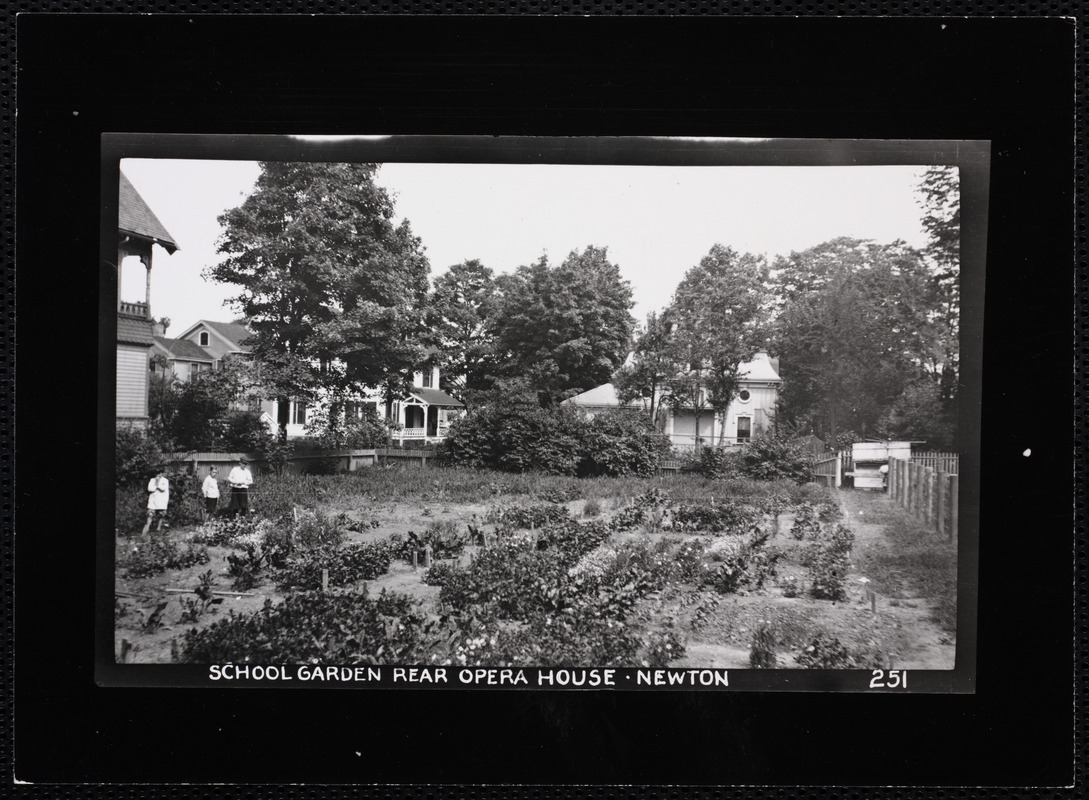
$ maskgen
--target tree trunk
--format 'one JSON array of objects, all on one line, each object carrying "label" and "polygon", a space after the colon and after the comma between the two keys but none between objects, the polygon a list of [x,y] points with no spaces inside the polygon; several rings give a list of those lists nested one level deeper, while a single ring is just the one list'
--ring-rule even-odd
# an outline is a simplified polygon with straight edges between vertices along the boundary
[{"label": "tree trunk", "polygon": [[286,442],[287,438],[287,427],[290,417],[290,399],[282,396],[277,398],[277,417],[278,437],[281,442]]}]

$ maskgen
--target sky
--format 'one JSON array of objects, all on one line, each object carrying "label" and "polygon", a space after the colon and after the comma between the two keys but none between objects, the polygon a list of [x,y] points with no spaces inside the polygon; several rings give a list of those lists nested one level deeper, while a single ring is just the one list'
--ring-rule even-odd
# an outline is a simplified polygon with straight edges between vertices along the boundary
[{"label": "sky", "polygon": [[[434,278],[453,264],[475,257],[498,273],[511,271],[546,252],[552,264],[591,244],[608,248],[609,257],[633,287],[636,320],[667,305],[680,278],[717,243],[774,258],[842,235],[884,243],[900,239],[920,248],[927,241],[915,192],[923,166],[705,167],[385,163],[376,180],[393,194],[398,219],[407,218],[425,247]],[[216,217],[242,202],[253,189],[260,170],[256,162],[161,159],[123,159],[120,167],[180,246],[172,256],[155,247],[152,278],[152,314],[172,319],[167,336],[176,336],[200,319],[232,320],[238,313],[224,302],[239,291],[234,287],[203,280],[203,270],[221,259],[215,248],[221,230]],[[144,299],[144,269],[127,262],[122,271],[122,300]]]}]

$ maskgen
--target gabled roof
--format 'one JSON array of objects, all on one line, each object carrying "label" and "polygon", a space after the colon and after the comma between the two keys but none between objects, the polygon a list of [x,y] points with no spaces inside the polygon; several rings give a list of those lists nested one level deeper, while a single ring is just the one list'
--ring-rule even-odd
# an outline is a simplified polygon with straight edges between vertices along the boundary
[{"label": "gabled roof", "polygon": [[124,174],[120,172],[119,192],[118,225],[120,232],[148,240],[159,244],[171,254],[180,247]]},{"label": "gabled roof", "polygon": [[186,339],[174,339],[156,336],[155,340],[156,344],[166,351],[172,358],[190,361],[200,361],[210,363],[214,361],[213,356],[194,343]]},{"label": "gabled roof", "polygon": [[248,339],[252,338],[254,334],[243,324],[231,322],[217,322],[205,320],[200,320],[207,326],[221,335],[242,350],[248,352],[251,347],[245,343]]},{"label": "gabled roof", "polygon": [[[614,385],[607,383],[576,395],[563,401],[562,405],[569,405],[589,407],[621,407]],[[630,407],[641,407],[641,403],[637,400],[629,403]]]},{"label": "gabled roof", "polygon": [[224,340],[234,348],[242,352],[250,352],[250,346],[242,343],[253,337],[253,332],[241,323],[211,321],[202,319],[184,331],[181,336],[187,337],[202,326],[208,329]]},{"label": "gabled roof", "polygon": [[464,407],[464,404],[444,392],[440,390],[431,388],[413,387],[408,393],[430,405],[452,407]]},{"label": "gabled roof", "polygon": [[117,342],[123,343],[147,346],[153,345],[155,341],[151,321],[119,314],[117,318]]}]

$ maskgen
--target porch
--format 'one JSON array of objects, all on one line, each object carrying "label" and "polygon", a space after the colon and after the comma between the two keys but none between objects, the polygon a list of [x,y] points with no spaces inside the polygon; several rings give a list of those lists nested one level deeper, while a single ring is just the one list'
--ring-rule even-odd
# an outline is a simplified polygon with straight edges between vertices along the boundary
[{"label": "porch", "polygon": [[464,408],[463,404],[440,390],[427,388],[415,388],[406,399],[397,402],[395,410],[397,426],[392,435],[393,440],[402,446],[406,443],[423,444],[438,443],[445,439],[450,425],[462,412]]}]

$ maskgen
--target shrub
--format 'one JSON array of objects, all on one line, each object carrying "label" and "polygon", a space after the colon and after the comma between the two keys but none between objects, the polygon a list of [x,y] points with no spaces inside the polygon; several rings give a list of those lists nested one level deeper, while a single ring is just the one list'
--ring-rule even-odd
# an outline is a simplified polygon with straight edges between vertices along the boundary
[{"label": "shrub", "polygon": [[515,619],[527,619],[535,614],[556,609],[560,604],[560,588],[563,578],[563,567],[555,554],[537,550],[530,540],[509,540],[483,550],[468,569],[450,571],[440,593],[440,601],[458,611],[463,611],[472,606],[482,606],[504,618]]},{"label": "shrub", "polygon": [[771,434],[755,438],[742,450],[737,459],[737,471],[744,476],[763,481],[786,479],[802,484],[809,482],[811,478],[813,456],[799,444]]},{"label": "shrub", "polygon": [[755,629],[752,636],[749,662],[751,667],[755,669],[775,668],[777,664],[775,648],[776,644],[776,639],[769,623],[762,621]]},{"label": "shrub", "polygon": [[672,525],[674,531],[695,532],[723,532],[735,534],[748,533],[756,523],[756,514],[750,506],[733,503],[719,503],[715,505],[677,505],[672,510]]},{"label": "shrub", "polygon": [[318,663],[341,664],[411,664],[428,663],[432,654],[445,640],[408,597],[384,592],[373,600],[364,593],[343,593],[306,592],[290,595],[277,606],[266,600],[264,607],[255,613],[239,615],[235,613],[202,629],[186,632],[181,660],[191,663],[218,663],[297,664]]},{"label": "shrub", "polygon": [[296,517],[293,521],[293,538],[296,547],[307,549],[326,547],[335,547],[343,542],[345,535],[344,528],[349,520],[343,516],[332,519],[317,510],[303,509],[296,512]]},{"label": "shrub", "polygon": [[796,663],[806,668],[825,669],[855,668],[858,664],[847,647],[836,638],[826,633],[821,632],[810,640],[795,659]]},{"label": "shrub", "polygon": [[454,422],[440,448],[440,457],[445,463],[476,468],[488,468],[512,472],[538,471],[558,475],[575,475],[578,469],[581,449],[581,421],[567,408],[546,409],[529,402],[516,400],[508,404],[492,403],[476,408]]},{"label": "shrub", "polygon": [[571,483],[566,483],[561,485],[551,486],[536,492],[535,497],[545,502],[558,504],[567,502],[581,498],[581,493],[578,486]]},{"label": "shrub", "polygon": [[341,586],[361,580],[371,580],[388,572],[393,556],[392,548],[387,541],[352,545],[340,548],[322,547],[294,555],[276,577],[278,585],[285,590],[309,590],[320,589],[322,585],[322,570],[329,570],[329,586]]},{"label": "shrub", "polygon": [[206,549],[202,547],[195,547],[191,544],[183,551],[164,537],[153,536],[150,542],[137,547],[132,553],[118,564],[119,569],[129,578],[142,578],[163,573],[168,570],[184,569],[194,565],[209,563],[210,557]]},{"label": "shrub", "polygon": [[393,556],[411,563],[414,551],[421,551],[430,545],[433,558],[441,559],[458,557],[463,551],[465,546],[470,543],[470,532],[459,530],[457,524],[450,520],[438,520],[429,524],[423,534],[419,536],[410,531],[407,537],[395,535],[388,540]]},{"label": "shrub", "polygon": [[594,476],[653,475],[669,451],[669,443],[655,428],[648,416],[638,411],[618,409],[595,415],[592,419],[584,421],[581,441],[582,445],[578,470],[579,476]]},{"label": "shrub", "polygon": [[853,534],[847,526],[837,525],[823,531],[820,537],[815,543],[809,558],[810,582],[810,595],[818,599],[841,600],[845,597],[844,585],[849,566],[849,555],[853,542]]},{"label": "shrub", "polygon": [[491,508],[486,516],[487,521],[504,524],[516,529],[538,528],[553,522],[558,522],[570,519],[570,513],[566,506],[549,503],[528,506],[512,505],[498,505]]},{"label": "shrub", "polygon": [[233,577],[232,588],[238,591],[247,591],[258,583],[260,573],[265,559],[256,546],[250,545],[243,547],[241,554],[231,554],[227,555],[228,567],[228,574]]},{"label": "shrub", "polygon": [[637,505],[622,507],[610,520],[609,524],[612,529],[619,532],[630,531],[643,524],[646,516],[646,509]]},{"label": "shrub", "polygon": [[[115,433],[115,483],[117,487],[144,487],[149,479],[163,460],[163,453],[159,443],[140,430],[131,428],[118,428]],[[146,508],[146,495],[144,499]]]},{"label": "shrub", "polygon": [[187,540],[197,544],[212,546],[240,548],[249,545],[262,547],[273,531],[274,525],[270,520],[253,516],[220,516],[208,520],[187,536]]},{"label": "shrub", "polygon": [[705,477],[713,479],[719,479],[731,477],[736,473],[737,469],[738,454],[729,449],[717,447],[706,447],[700,449],[696,455],[696,461],[695,470]]},{"label": "shrub", "polygon": [[307,420],[306,431],[314,440],[321,449],[366,449],[386,447],[390,444],[390,428],[378,415],[376,409],[370,404],[363,404],[361,416],[350,414],[329,414],[330,405],[326,403],[317,406]]},{"label": "shrub", "polygon": [[599,516],[602,512],[601,503],[595,498],[590,498],[584,503],[582,512],[585,517],[591,517],[591,518]]}]

